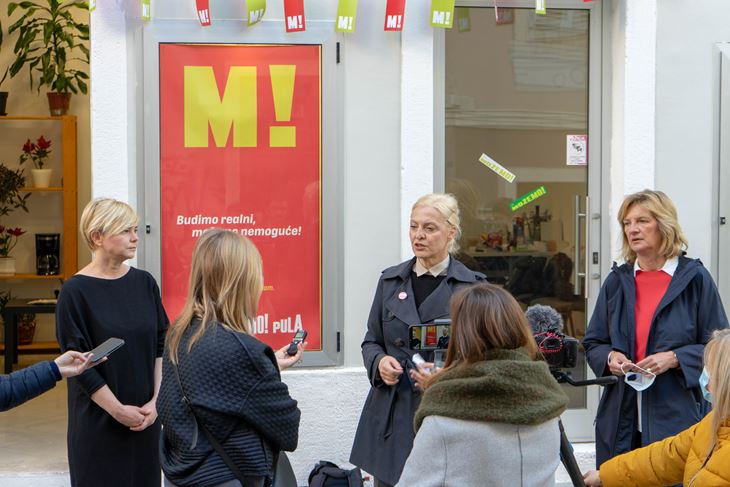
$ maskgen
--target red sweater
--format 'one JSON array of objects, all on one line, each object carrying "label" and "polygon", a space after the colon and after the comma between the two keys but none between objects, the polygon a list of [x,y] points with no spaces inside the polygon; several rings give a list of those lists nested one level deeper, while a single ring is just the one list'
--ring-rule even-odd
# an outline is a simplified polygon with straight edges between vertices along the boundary
[{"label": "red sweater", "polygon": [[659,303],[666,292],[670,283],[672,276],[663,271],[643,271],[639,270],[636,274],[635,279],[636,288],[635,323],[635,338],[634,361],[639,362],[645,358],[649,332],[654,314]]}]

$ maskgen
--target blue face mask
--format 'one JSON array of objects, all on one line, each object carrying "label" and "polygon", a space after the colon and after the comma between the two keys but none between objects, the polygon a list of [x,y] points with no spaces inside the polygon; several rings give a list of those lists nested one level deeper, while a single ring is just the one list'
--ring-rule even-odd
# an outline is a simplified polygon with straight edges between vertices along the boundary
[{"label": "blue face mask", "polygon": [[709,383],[710,378],[708,373],[706,367],[704,367],[701,375],[699,378],[699,382],[702,394],[706,401],[712,403],[712,398],[711,394],[708,390],[707,387]]},{"label": "blue face mask", "polygon": [[625,371],[622,363],[621,369],[624,374],[624,382],[639,392],[643,391],[652,385],[656,377],[656,375],[651,372],[641,368],[633,364],[630,366],[635,370],[629,371]]}]

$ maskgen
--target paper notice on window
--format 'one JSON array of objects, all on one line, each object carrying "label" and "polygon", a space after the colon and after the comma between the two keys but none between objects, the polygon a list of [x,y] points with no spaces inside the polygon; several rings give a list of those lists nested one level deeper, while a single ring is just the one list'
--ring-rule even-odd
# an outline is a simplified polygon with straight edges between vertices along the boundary
[{"label": "paper notice on window", "polygon": [[588,159],[588,135],[566,135],[566,164],[569,166],[583,166],[587,165]]},{"label": "paper notice on window", "polygon": [[493,171],[506,180],[511,183],[515,180],[515,175],[501,165],[485,154],[482,154],[479,159],[480,162]]}]

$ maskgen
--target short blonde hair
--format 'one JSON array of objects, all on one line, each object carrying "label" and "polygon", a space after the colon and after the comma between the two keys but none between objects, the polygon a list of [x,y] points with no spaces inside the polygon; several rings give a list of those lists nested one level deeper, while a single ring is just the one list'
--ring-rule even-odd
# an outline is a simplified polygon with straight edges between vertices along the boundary
[{"label": "short blonde hair", "polygon": [[460,218],[460,212],[458,202],[453,194],[443,193],[433,193],[422,196],[416,201],[412,207],[412,211],[419,207],[426,206],[431,207],[438,211],[447,223],[456,231],[454,237],[449,243],[448,250],[450,254],[454,254],[458,252],[459,248],[459,239],[461,235]]},{"label": "short blonde hair", "polygon": [[139,217],[133,208],[128,204],[124,202],[110,198],[96,198],[87,204],[82,213],[80,221],[80,232],[88,247],[93,251],[95,247],[92,236],[96,233],[103,235],[117,235],[126,230],[139,224]]},{"label": "short blonde hair", "polygon": [[713,445],[717,442],[717,433],[720,427],[724,426],[730,418],[730,329],[723,329],[714,331],[712,338],[706,345],[704,355],[704,363],[709,375],[712,387],[712,400],[714,440]]},{"label": "short blonde hair", "polygon": [[183,310],[168,334],[167,343],[173,363],[177,363],[180,343],[184,332],[192,326],[196,318],[200,320],[188,344],[188,353],[214,321],[232,330],[247,333],[251,333],[251,323],[255,320],[258,304],[263,287],[262,260],[256,247],[249,239],[230,230],[212,229],[205,231],[196,243],[193,252],[187,298]]},{"label": "short blonde hair", "polygon": [[664,192],[645,189],[645,190],[626,196],[618,212],[618,221],[622,229],[622,247],[621,254],[625,261],[632,263],[636,261],[636,254],[631,248],[626,234],[623,230],[623,222],[632,206],[639,204],[648,210],[657,221],[659,231],[662,236],[662,244],[659,252],[666,258],[677,257],[689,246],[679,224],[676,208],[671,199]]}]

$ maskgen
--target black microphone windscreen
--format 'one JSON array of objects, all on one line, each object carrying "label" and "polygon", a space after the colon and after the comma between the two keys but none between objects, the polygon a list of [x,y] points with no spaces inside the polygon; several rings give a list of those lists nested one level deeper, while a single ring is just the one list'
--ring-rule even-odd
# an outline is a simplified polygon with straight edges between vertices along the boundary
[{"label": "black microphone windscreen", "polygon": [[531,327],[534,334],[550,331],[562,331],[564,326],[562,316],[553,308],[549,306],[536,304],[528,307],[525,313],[527,320]]}]

